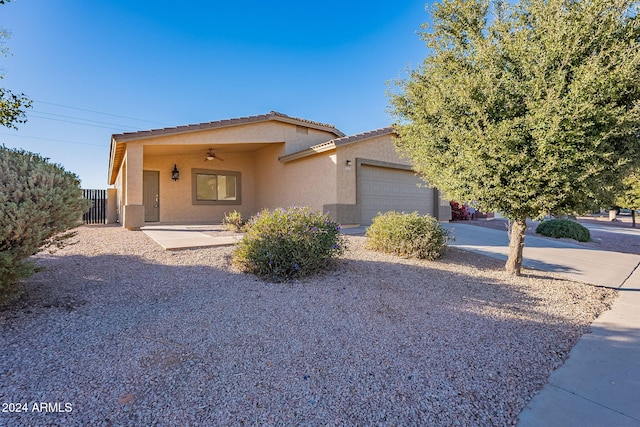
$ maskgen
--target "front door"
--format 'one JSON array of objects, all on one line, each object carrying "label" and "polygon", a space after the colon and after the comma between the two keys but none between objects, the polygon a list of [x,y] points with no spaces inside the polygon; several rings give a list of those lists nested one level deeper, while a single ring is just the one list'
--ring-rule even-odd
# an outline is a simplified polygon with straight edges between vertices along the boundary
[{"label": "front door", "polygon": [[149,171],[145,170],[143,173],[143,203],[145,207],[145,222],[159,222],[159,171]]}]

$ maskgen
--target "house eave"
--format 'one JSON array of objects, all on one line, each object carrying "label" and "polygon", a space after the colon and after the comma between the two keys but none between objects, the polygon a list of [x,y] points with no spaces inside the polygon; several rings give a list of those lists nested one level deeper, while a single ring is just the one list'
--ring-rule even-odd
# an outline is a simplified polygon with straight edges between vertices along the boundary
[{"label": "house eave", "polygon": [[130,132],[111,135],[116,142],[127,142],[152,138],[159,136],[172,135],[176,135],[237,126],[269,121],[275,121],[302,126],[334,134],[340,138],[346,135],[332,125],[288,116],[284,114],[273,111],[268,114],[235,118],[203,123],[149,130],[145,131]]},{"label": "house eave", "polygon": [[109,171],[108,184],[111,185],[115,184],[117,178],[118,172],[121,166],[123,160],[126,147],[126,143],[122,142],[117,142],[113,136],[112,137],[110,147]]},{"label": "house eave", "polygon": [[317,154],[337,149],[336,146],[332,141],[328,141],[328,142],[317,145],[301,151],[278,157],[278,160],[283,163],[286,163],[295,160],[311,156]]},{"label": "house eave", "polygon": [[339,147],[370,139],[376,137],[387,135],[396,135],[396,133],[392,127],[387,127],[354,135],[337,138],[291,154],[279,157],[278,160],[284,163],[335,149]]}]

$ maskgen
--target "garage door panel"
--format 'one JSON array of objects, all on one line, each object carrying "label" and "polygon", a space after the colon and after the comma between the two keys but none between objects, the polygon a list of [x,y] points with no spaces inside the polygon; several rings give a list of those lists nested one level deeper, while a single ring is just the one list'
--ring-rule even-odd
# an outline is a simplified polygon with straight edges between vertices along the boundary
[{"label": "garage door panel", "polygon": [[359,180],[358,189],[362,215],[361,224],[370,224],[372,220],[379,212],[396,211],[412,212],[416,211],[421,214],[433,214],[433,189],[418,185],[424,182],[411,171],[366,165],[362,165],[359,174]]}]

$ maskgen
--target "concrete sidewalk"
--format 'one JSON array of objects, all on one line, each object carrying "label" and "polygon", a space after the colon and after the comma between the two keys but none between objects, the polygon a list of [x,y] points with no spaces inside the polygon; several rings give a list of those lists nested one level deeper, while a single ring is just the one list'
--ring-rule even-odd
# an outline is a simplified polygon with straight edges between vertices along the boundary
[{"label": "concrete sidewalk", "polygon": [[[583,336],[572,350],[568,358],[562,366],[553,372],[543,390],[532,399],[520,415],[518,425],[522,427],[545,426],[581,427],[588,426],[631,426],[640,427],[640,267],[640,256],[596,250],[583,246],[530,236],[525,236],[524,267],[559,273],[577,281],[620,289],[619,295],[610,310],[602,314],[591,326],[592,332]],[[508,238],[506,232],[468,225],[455,223],[445,225],[457,239],[449,245],[463,249],[506,260],[508,249]]]}]

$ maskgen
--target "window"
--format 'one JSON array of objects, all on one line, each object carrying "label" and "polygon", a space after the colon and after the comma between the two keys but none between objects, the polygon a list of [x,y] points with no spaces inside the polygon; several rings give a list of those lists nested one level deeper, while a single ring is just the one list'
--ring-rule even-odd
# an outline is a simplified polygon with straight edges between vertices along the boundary
[{"label": "window", "polygon": [[193,184],[192,199],[192,204],[241,204],[240,199],[240,172],[206,170],[204,169],[192,169],[192,180]]}]

